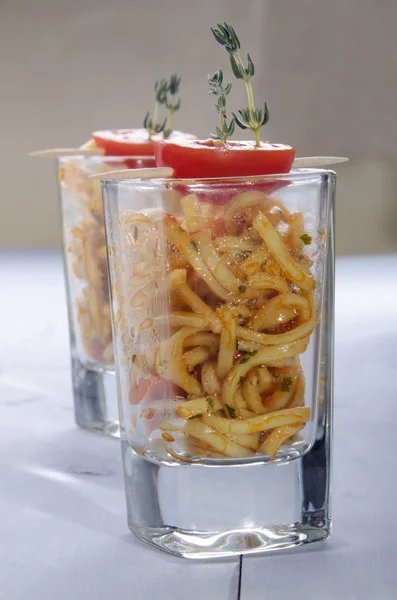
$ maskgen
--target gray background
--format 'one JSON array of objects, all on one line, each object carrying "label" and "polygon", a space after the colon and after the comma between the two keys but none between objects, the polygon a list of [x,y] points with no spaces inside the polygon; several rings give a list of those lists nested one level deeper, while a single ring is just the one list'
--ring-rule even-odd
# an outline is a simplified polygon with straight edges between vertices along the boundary
[{"label": "gray background", "polygon": [[[0,71],[2,80],[0,123],[0,171],[3,185],[0,206],[0,246],[51,247],[60,245],[54,166],[50,160],[28,159],[27,152],[40,148],[77,146],[87,140],[95,129],[141,126],[146,109],[152,107],[153,80],[175,70],[183,75],[183,104],[176,120],[177,127],[207,138],[217,118],[207,93],[206,75],[223,65],[230,76],[226,54],[212,39],[207,27],[224,18],[235,25],[245,51],[251,52],[257,71],[253,82],[257,105],[267,99],[272,117],[261,138],[296,145],[298,155],[348,155],[352,162],[338,169],[337,250],[339,254],[375,253],[397,251],[397,205],[396,190],[397,116],[397,1],[389,0],[200,0],[0,0]],[[245,90],[237,81],[233,90],[232,108],[246,106]]]}]

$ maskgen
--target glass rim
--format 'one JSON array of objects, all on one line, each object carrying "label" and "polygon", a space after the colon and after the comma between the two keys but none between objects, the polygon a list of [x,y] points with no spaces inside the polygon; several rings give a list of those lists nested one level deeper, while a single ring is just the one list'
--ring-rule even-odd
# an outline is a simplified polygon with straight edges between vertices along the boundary
[{"label": "glass rim", "polygon": [[102,184],[106,186],[124,184],[152,185],[156,183],[162,184],[170,187],[174,185],[191,185],[225,183],[231,185],[239,183],[273,182],[279,180],[283,181],[294,180],[304,180],[309,176],[320,176],[325,175],[336,176],[336,172],[330,169],[316,168],[310,168],[306,167],[293,169],[287,173],[228,177],[194,178],[176,178],[168,177],[158,178],[154,177],[150,178],[143,178],[107,179],[101,179]]}]

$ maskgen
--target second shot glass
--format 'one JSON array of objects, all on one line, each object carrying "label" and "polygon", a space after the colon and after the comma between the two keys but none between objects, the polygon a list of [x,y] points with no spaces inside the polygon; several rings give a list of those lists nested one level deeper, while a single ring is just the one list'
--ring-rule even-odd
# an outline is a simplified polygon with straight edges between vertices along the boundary
[{"label": "second shot glass", "polygon": [[92,175],[112,170],[155,166],[154,157],[71,156],[58,158],[58,178],[60,194],[64,260],[70,335],[74,405],[76,423],[81,427],[115,436],[119,436],[119,422],[117,406],[117,394],[113,350],[103,206],[100,181],[88,179]]}]

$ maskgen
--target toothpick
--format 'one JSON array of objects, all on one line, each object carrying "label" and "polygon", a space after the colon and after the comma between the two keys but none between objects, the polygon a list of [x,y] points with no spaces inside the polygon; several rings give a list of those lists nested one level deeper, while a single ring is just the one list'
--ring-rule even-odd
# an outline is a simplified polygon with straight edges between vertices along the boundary
[{"label": "toothpick", "polygon": [[96,147],[92,148],[62,148],[42,150],[31,152],[30,151],[29,156],[36,157],[51,157],[74,156],[103,156],[105,153],[104,149]]},{"label": "toothpick", "polygon": [[174,170],[168,167],[160,167],[158,168],[127,169],[126,169],[94,174],[87,178],[91,180],[97,179],[106,180],[129,180],[140,179],[163,178],[168,178],[173,176]]},{"label": "toothpick", "polygon": [[299,157],[295,158],[292,166],[300,168],[301,167],[316,167],[327,166],[340,163],[347,162],[350,160],[345,157],[319,156],[314,156],[312,157]]}]

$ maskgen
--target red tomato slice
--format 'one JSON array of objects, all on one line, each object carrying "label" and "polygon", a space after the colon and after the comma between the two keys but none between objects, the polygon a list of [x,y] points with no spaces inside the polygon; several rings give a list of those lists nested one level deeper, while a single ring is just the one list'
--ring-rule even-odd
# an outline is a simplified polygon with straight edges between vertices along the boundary
[{"label": "red tomato slice", "polygon": [[[117,130],[107,130],[94,132],[92,136],[97,146],[104,149],[106,155],[113,156],[154,156],[155,146],[156,143],[163,138],[161,134],[153,136],[150,141],[148,137],[148,133],[146,129],[121,129]],[[194,140],[195,136],[178,131],[173,131],[169,139],[171,140],[184,139]]]},{"label": "red tomato slice", "polygon": [[174,178],[202,178],[239,177],[285,173],[290,171],[295,155],[295,149],[289,146],[264,142],[257,148],[253,142],[247,141],[229,141],[227,147],[221,146],[214,146],[212,140],[170,140],[159,141],[156,145],[155,153],[157,166],[170,167],[174,169]]},{"label": "red tomato slice", "polygon": [[92,136],[97,146],[105,150],[106,155],[117,156],[152,156],[154,153],[154,141],[148,139],[148,134],[146,129],[123,129],[118,130],[107,130],[94,132]]}]

